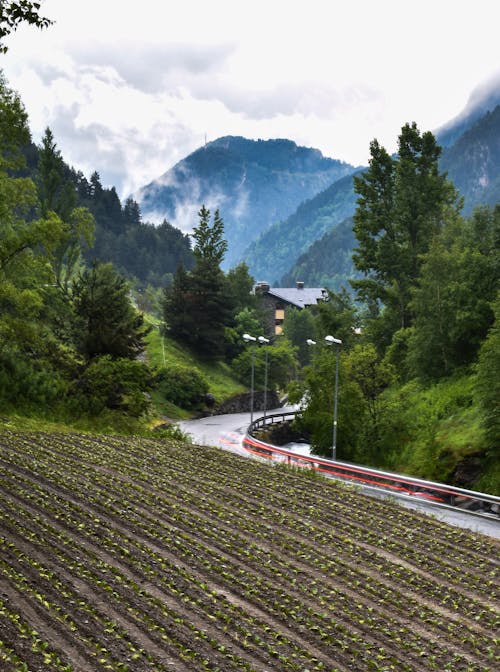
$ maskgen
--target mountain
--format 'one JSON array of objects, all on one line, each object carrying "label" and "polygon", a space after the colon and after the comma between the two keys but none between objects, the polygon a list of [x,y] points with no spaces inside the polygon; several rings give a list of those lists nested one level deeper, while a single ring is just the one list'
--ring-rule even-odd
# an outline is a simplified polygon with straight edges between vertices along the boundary
[{"label": "mountain", "polygon": [[243,257],[253,277],[259,280],[265,280],[275,285],[279,285],[281,277],[289,270],[291,266],[309,246],[340,222],[354,213],[356,197],[353,188],[352,174],[339,179],[314,197],[302,203],[293,215],[271,227],[246,249]]},{"label": "mountain", "polygon": [[[345,252],[349,237],[344,229],[346,220],[354,214],[356,201],[351,175],[362,169],[325,157],[317,150],[301,147],[288,140],[255,141],[229,136],[208,144],[187,157],[160,178],[143,188],[137,196],[144,217],[166,219],[184,230],[190,230],[197,224],[197,212],[202,203],[212,210],[219,208],[225,223],[225,232],[229,245],[226,268],[245,260],[254,279],[267,281],[275,285],[290,284],[295,280],[336,288],[347,283],[350,264]],[[475,90],[461,114],[434,133],[443,149],[439,168],[446,172],[464,197],[464,214],[468,216],[479,203],[493,205],[500,201],[500,75]],[[343,225],[336,235],[332,231]]]},{"label": "mountain", "polygon": [[[323,192],[319,208],[314,198],[300,206],[296,213],[286,220],[273,226],[255,243],[247,249],[250,270],[257,268],[259,278],[265,278],[264,264],[266,259],[278,286],[289,286],[297,280],[302,280],[310,286],[324,286],[337,291],[342,285],[348,287],[348,280],[354,272],[348,249],[349,239],[355,244],[355,237],[347,235],[345,217],[353,216],[356,199],[354,191],[344,190],[348,185],[352,190],[352,178],[344,178]],[[473,92],[467,106],[462,114],[436,134],[439,141],[445,145],[439,162],[440,170],[445,171],[464,198],[463,214],[468,217],[476,206],[483,204],[492,206],[500,202],[500,103],[500,77]],[[339,212],[336,208],[340,188],[346,208]],[[283,272],[281,262],[285,256],[290,266]],[[278,271],[283,274],[279,280]],[[301,252],[296,253],[301,245]]]},{"label": "mountain", "polygon": [[[352,231],[352,219],[342,220],[332,213],[327,232],[319,239],[315,233],[318,227],[314,217],[321,218],[320,211],[315,210],[313,199],[304,205],[286,222],[271,228],[264,236],[269,243],[267,251],[268,258],[280,258],[282,246],[290,246],[286,238],[280,247],[278,236],[280,232],[283,239],[289,222],[293,221],[296,229],[302,228],[303,252],[295,258],[289,254],[290,266],[276,284],[280,286],[292,286],[298,279],[310,286],[323,286],[338,292],[342,285],[349,289],[348,279],[357,276],[352,261],[352,250],[357,243]],[[464,198],[463,216],[469,216],[475,207],[482,204],[493,206],[500,202],[500,105],[485,113],[462,133],[451,146],[444,148],[439,164],[441,170],[446,172]],[[354,212],[355,204],[354,194],[345,193],[345,202],[352,205],[351,216]],[[335,195],[341,180],[323,193],[331,196]],[[323,203],[325,212],[335,203]],[[297,217],[302,212],[302,219]],[[310,240],[309,246],[304,242]]]},{"label": "mountain", "polygon": [[148,220],[167,220],[184,231],[191,231],[198,222],[197,213],[203,203],[213,212],[218,208],[224,221],[228,250],[224,265],[229,268],[239,262],[247,246],[274,223],[286,220],[302,202],[318,193],[340,178],[353,172],[356,168],[340,161],[324,157],[319,150],[297,146],[293,141],[281,139],[252,141],[241,137],[227,136],[209,143],[192,153],[159,178],[142,188],[134,197],[140,204],[142,216]]},{"label": "mountain", "polygon": [[344,286],[350,292],[349,278],[353,279],[361,276],[355,268],[352,258],[352,251],[356,244],[356,240],[353,230],[353,222],[352,217],[348,217],[317,240],[301,255],[290,269],[281,279],[277,286],[288,287],[295,286],[297,281],[303,281],[308,287],[325,287],[336,292],[340,291]]},{"label": "mountain", "polygon": [[493,206],[500,201],[500,105],[497,105],[492,111],[488,112],[458,138],[454,144],[444,150],[440,162],[440,168],[448,173],[449,178],[464,197],[463,215],[469,215],[476,205],[483,204]]},{"label": "mountain", "polygon": [[434,133],[439,144],[444,148],[450,147],[468,130],[489,112],[495,109],[500,103],[500,73],[497,73],[495,76],[480,85],[473,90],[465,107],[455,118],[448,122]]}]

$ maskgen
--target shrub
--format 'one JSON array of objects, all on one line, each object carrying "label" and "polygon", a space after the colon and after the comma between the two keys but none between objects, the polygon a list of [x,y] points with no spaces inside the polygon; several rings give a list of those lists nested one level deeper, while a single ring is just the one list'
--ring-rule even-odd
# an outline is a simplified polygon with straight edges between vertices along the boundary
[{"label": "shrub", "polygon": [[152,383],[150,370],[143,362],[122,358],[113,359],[107,354],[91,361],[73,387],[72,392],[72,405],[79,410],[94,415],[98,415],[106,409],[116,410],[134,417],[139,417],[148,409],[149,401],[146,393],[150,388]]},{"label": "shrub", "polygon": [[209,390],[209,385],[202,373],[198,369],[176,365],[171,365],[160,368],[156,374],[155,379],[155,386],[164,399],[182,408],[192,408],[200,403]]},{"label": "shrub", "polygon": [[50,368],[44,369],[45,362],[35,362],[27,360],[20,353],[17,357],[13,354],[4,352],[0,358],[0,406],[22,408],[47,408],[54,405],[64,394],[67,384],[60,372]]}]

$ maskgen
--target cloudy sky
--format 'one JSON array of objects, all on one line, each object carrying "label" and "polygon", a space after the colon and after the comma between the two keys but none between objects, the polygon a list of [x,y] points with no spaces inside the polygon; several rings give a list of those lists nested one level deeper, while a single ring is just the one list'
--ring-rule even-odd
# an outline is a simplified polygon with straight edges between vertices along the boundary
[{"label": "cloudy sky", "polygon": [[304,146],[319,148],[326,156],[366,166],[370,141],[375,137],[390,151],[394,150],[401,125],[415,120],[421,130],[435,130],[461,112],[475,87],[500,74],[499,0],[308,0],[139,0],[44,0],[41,12],[56,22],[45,31],[24,26],[8,39],[9,53],[0,56],[0,63],[10,86],[19,92],[27,110],[34,142],[39,143],[45,128],[49,125],[65,160],[88,176],[96,169],[104,186],[115,186],[122,199],[158,176],[207,141],[226,135],[241,135],[250,138],[289,138]]}]

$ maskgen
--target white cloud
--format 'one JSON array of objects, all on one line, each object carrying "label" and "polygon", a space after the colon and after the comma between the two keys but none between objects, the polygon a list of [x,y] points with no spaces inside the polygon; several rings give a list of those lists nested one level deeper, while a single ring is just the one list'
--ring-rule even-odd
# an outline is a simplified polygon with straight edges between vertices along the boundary
[{"label": "white cloud", "polygon": [[65,159],[86,174],[97,169],[105,186],[115,185],[122,198],[160,175],[207,140],[226,135],[241,135],[251,138],[289,138],[307,146],[320,148],[323,154],[355,164],[367,163],[369,143],[375,137],[393,152],[401,125],[414,119],[423,130],[437,129],[460,112],[475,86],[499,71],[497,29],[500,17],[498,0],[477,0],[473,5],[447,0],[376,0],[339,1],[253,0],[252,4],[223,0],[184,0],[177,4],[162,0],[116,0],[76,2],[45,0],[41,12],[57,21],[44,32],[25,26],[8,39],[10,50],[0,61],[11,86],[19,91],[28,112],[34,138],[38,143],[46,126],[50,126]]}]

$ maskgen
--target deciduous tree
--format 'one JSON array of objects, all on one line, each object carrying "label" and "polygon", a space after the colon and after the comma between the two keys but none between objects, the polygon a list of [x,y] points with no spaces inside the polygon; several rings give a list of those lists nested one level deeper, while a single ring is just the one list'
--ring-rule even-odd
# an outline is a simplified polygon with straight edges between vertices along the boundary
[{"label": "deciduous tree", "polygon": [[41,2],[32,2],[28,0],[3,0],[0,4],[0,52],[5,53],[8,48],[2,43],[4,38],[16,30],[20,24],[25,23],[41,28],[45,28],[53,23],[49,18],[43,17],[39,13]]},{"label": "deciduous tree", "polygon": [[420,133],[415,123],[404,125],[399,137],[397,157],[393,157],[375,140],[371,143],[369,168],[365,173],[354,177],[355,192],[359,195],[357,209],[354,216],[354,229],[358,243],[354,253],[355,266],[367,276],[352,283],[362,300],[376,302],[385,309],[385,316],[391,323],[391,332],[410,326],[414,317],[410,306],[411,290],[417,280],[422,262],[422,255],[426,253],[434,236],[441,230],[446,214],[451,210],[458,211],[461,205],[454,187],[439,170],[438,161],[441,150],[431,132]]}]

